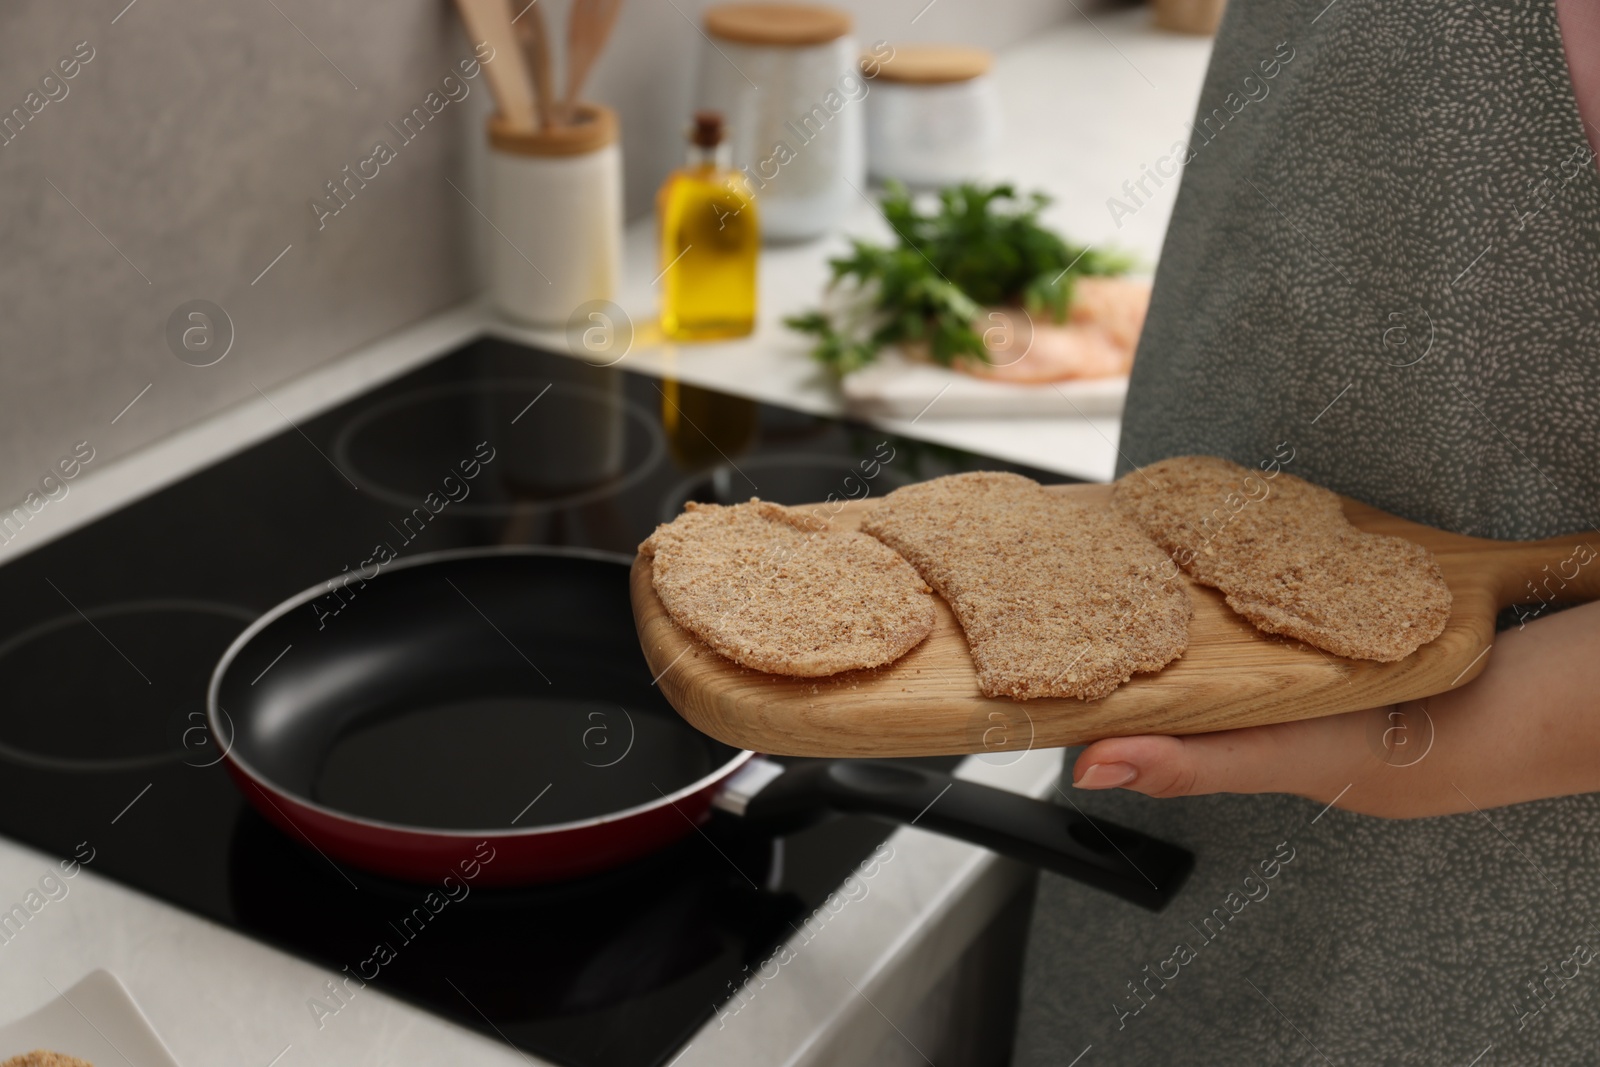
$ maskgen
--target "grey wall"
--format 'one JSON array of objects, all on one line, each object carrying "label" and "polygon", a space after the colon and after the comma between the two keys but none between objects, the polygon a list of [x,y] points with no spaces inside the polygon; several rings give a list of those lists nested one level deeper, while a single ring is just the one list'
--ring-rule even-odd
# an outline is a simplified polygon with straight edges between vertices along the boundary
[{"label": "grey wall", "polygon": [[[470,294],[456,195],[444,181],[459,154],[449,128],[468,116],[447,110],[320,233],[308,203],[324,182],[370,147],[384,121],[415,106],[466,48],[439,0],[275,0],[215,4],[184,0],[139,0],[112,24],[126,0],[74,4],[29,0],[0,8],[0,115],[21,106],[58,59],[87,39],[95,56],[0,152],[0,505],[10,505],[76,440],[90,440],[101,462],[240,400],[334,356]],[[223,306],[235,326],[235,347],[220,364],[200,369],[178,361],[164,339],[164,324],[174,307],[198,297]],[[147,384],[152,387],[114,426],[111,421]],[[256,284],[251,281],[289,245],[292,249]]]},{"label": "grey wall", "polygon": [[[386,123],[414,109],[469,49],[445,0],[149,0],[19,1],[0,6],[0,117],[45,97],[38,82],[84,40],[95,54],[20,130],[0,152],[0,507],[11,505],[80,439],[92,442],[100,464],[471,295],[475,287],[469,227],[481,225],[447,178],[476,198],[469,160],[489,94],[481,76],[464,102],[448,106],[321,230],[308,204],[343,167],[367,155]],[[694,24],[703,0],[631,0],[587,95],[618,106],[623,116],[630,215],[646,212],[656,184],[680,156],[680,135],[703,42]],[[1062,0],[848,0],[862,41],[944,39],[1002,46],[1071,11]],[[226,358],[211,367],[191,367],[170,352],[164,331],[172,310],[192,299],[212,300],[231,317],[236,340]],[[563,0],[543,0],[559,24]]]}]

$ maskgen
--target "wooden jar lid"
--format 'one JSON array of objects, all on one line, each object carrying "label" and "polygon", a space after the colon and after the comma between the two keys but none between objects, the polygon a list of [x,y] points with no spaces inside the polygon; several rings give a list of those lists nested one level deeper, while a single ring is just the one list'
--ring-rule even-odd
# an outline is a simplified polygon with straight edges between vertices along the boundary
[{"label": "wooden jar lid", "polygon": [[491,147],[502,152],[533,157],[555,157],[581,155],[598,150],[617,141],[619,134],[619,123],[615,110],[600,104],[575,103],[573,121],[570,125],[555,125],[532,132],[511,128],[498,112],[489,117],[488,134]]},{"label": "wooden jar lid", "polygon": [[878,68],[877,78],[884,81],[912,84],[944,84],[970,81],[987,73],[992,66],[993,55],[985,49],[956,45],[909,44],[896,47],[893,55],[886,59],[870,54],[862,58],[864,69]]},{"label": "wooden jar lid", "polygon": [[728,3],[707,8],[704,13],[705,28],[711,36],[736,43],[768,46],[789,47],[824,44],[848,35],[853,27],[851,15],[838,9],[821,5],[782,3]]}]

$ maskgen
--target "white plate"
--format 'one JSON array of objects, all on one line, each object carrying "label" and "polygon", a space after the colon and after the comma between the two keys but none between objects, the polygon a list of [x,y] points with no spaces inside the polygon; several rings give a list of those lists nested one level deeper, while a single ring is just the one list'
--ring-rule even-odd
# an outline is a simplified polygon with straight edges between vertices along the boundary
[{"label": "white plate", "polygon": [[1128,386],[1127,376],[1036,384],[991,381],[924,362],[909,361],[889,350],[871,365],[842,378],[841,391],[847,409],[855,414],[897,418],[952,418],[1053,416],[1072,417],[1117,416],[1122,412]]},{"label": "white plate", "polygon": [[34,1013],[0,1028],[0,1061],[38,1049],[49,1050],[86,1060],[98,1067],[180,1067],[121,982],[107,970],[94,971]]}]

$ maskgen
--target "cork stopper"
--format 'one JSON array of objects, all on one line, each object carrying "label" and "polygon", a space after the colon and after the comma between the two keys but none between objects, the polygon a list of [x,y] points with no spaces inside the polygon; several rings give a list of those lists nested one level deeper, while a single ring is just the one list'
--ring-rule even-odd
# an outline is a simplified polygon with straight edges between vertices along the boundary
[{"label": "cork stopper", "polygon": [[694,122],[689,134],[690,143],[701,148],[714,148],[722,143],[725,137],[724,120],[720,112],[712,110],[699,110],[694,113]]}]

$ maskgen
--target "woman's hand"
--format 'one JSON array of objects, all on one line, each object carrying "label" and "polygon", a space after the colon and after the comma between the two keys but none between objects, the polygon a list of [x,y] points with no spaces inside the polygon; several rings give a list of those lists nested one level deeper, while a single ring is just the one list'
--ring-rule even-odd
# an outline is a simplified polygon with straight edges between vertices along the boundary
[{"label": "woman's hand", "polygon": [[1471,811],[1547,797],[1600,791],[1600,602],[1596,602],[1555,614],[1498,635],[1483,672],[1467,686],[1422,701],[1301,721],[1181,737],[1141,736],[1101,740],[1084,749],[1074,767],[1074,786],[1088,789],[1123,787],[1157,797],[1228,793],[1292,793],[1352,811],[1394,819]]}]

